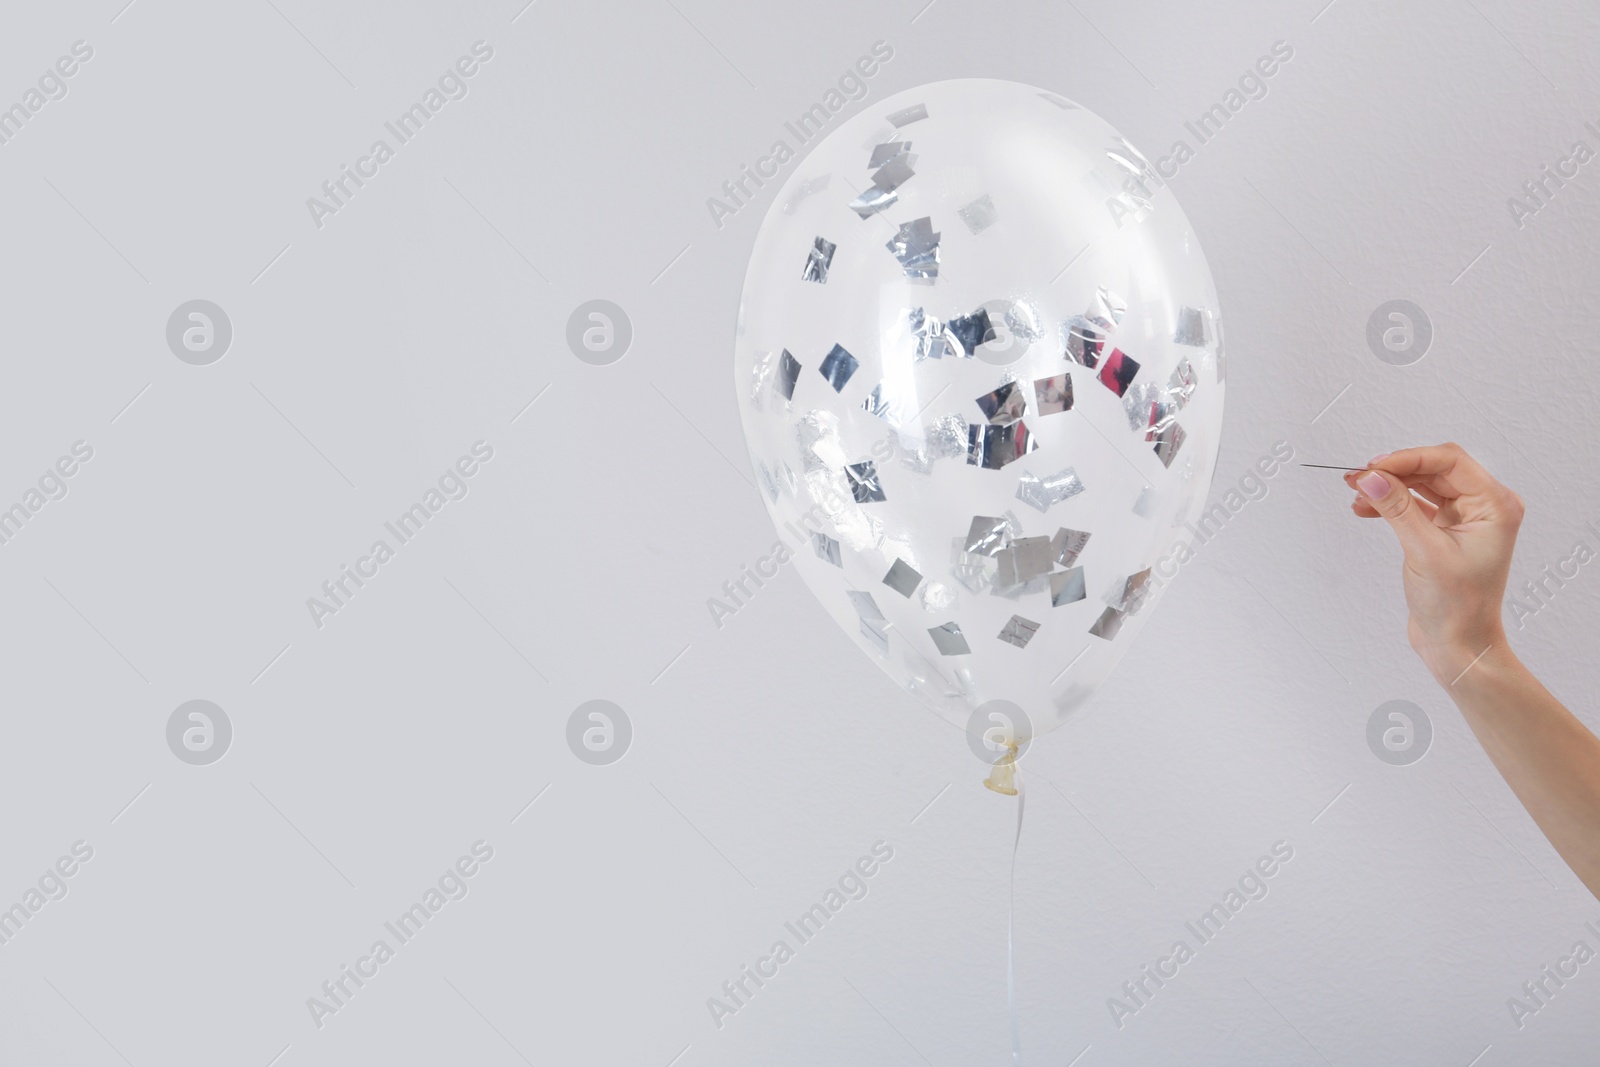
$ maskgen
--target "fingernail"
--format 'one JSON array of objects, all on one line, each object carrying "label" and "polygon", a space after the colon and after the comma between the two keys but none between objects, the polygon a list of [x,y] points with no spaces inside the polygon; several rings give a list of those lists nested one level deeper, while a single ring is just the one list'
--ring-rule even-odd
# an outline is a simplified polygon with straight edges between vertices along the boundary
[{"label": "fingernail", "polygon": [[1357,479],[1357,486],[1363,494],[1372,500],[1381,499],[1389,493],[1391,486],[1387,479],[1375,472],[1369,472]]},{"label": "fingernail", "polygon": [[1378,455],[1369,460],[1368,466],[1370,467],[1377,464],[1391,455],[1391,453],[1386,452]]}]

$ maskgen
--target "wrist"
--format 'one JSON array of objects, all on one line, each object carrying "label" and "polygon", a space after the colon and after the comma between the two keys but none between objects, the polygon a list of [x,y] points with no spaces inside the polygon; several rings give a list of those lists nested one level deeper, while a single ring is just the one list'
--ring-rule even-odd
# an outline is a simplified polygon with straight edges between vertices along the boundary
[{"label": "wrist", "polygon": [[1501,675],[1521,669],[1521,663],[1511,648],[1503,630],[1497,629],[1466,639],[1453,641],[1424,653],[1423,658],[1430,671],[1441,686],[1453,696],[1464,687],[1479,679],[1494,675]]}]

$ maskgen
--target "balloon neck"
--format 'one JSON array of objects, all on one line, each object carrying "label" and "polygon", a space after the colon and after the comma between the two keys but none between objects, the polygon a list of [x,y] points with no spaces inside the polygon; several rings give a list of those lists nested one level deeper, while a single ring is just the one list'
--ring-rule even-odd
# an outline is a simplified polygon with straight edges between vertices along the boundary
[{"label": "balloon neck", "polygon": [[1018,746],[1014,741],[1007,744],[1007,751],[994,765],[989,775],[982,784],[987,788],[1002,795],[1015,796],[1019,793],[1016,782],[1016,762],[1018,754]]}]

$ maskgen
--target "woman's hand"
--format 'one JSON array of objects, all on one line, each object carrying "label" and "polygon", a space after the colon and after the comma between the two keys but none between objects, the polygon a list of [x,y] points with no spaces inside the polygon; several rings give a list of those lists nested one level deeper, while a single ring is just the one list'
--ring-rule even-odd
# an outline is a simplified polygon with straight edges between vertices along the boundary
[{"label": "woman's hand", "polygon": [[1409,611],[1408,634],[1411,645],[1440,683],[1448,688],[1489,648],[1506,645],[1501,612],[1513,548],[1523,513],[1523,502],[1455,443],[1406,449],[1376,457],[1364,471],[1344,475],[1357,496],[1351,507],[1359,517],[1386,519],[1396,532],[1404,554],[1403,587]]},{"label": "woman's hand", "polygon": [[1386,519],[1396,532],[1404,553],[1403,585],[1410,614],[1408,628],[1411,644],[1452,699],[1490,758],[1560,855],[1596,897],[1600,899],[1600,740],[1538,681],[1507,645],[1501,619],[1501,606],[1517,531],[1524,512],[1521,500],[1455,444],[1407,449],[1374,458],[1367,470],[1345,475],[1357,495],[1353,508],[1361,517]]}]

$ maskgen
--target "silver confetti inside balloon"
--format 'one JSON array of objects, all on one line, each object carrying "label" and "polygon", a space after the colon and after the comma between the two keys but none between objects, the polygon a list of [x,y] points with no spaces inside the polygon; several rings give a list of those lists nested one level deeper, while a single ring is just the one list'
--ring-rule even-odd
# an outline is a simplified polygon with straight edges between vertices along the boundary
[{"label": "silver confetti inside balloon", "polygon": [[[1213,280],[1191,226],[1173,195],[1137,150],[1095,114],[1038,88],[998,80],[964,79],[923,86],[870,106],[834,130],[795,168],[756,237],[741,304],[735,363],[743,426],[756,470],[802,474],[763,478],[765,501],[780,535],[794,550],[795,567],[830,615],[868,657],[945,719],[965,728],[974,710],[992,700],[1010,700],[1027,714],[1023,742],[1059,724],[1090,697],[1136,638],[1171,575],[1170,555],[1201,507],[1214,470],[1223,410],[1223,343]],[[826,665],[795,661],[796,672]]]}]

